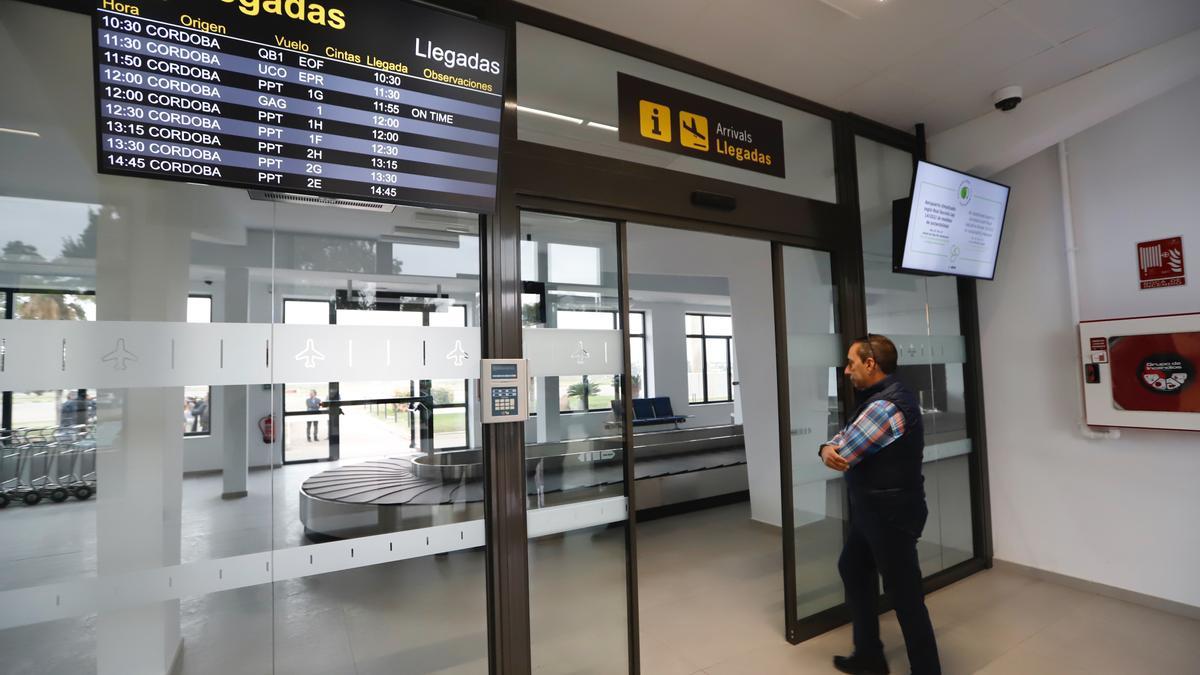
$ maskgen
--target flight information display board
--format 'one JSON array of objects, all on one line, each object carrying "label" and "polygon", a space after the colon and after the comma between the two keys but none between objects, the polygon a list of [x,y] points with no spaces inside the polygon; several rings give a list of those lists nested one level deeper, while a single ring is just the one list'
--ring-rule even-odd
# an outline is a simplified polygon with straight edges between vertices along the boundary
[{"label": "flight information display board", "polygon": [[494,206],[506,40],[503,29],[410,3],[360,0],[144,0],[137,2],[98,1],[94,19],[99,172],[285,192],[484,211]]}]

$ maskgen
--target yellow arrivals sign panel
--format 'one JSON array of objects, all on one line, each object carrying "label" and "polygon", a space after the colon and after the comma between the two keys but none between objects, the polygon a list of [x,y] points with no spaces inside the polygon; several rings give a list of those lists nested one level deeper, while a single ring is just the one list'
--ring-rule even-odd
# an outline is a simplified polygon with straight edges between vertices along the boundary
[{"label": "yellow arrivals sign panel", "polygon": [[618,72],[619,140],[626,142],[784,178],[783,129],[781,121],[683,91],[667,87]]}]

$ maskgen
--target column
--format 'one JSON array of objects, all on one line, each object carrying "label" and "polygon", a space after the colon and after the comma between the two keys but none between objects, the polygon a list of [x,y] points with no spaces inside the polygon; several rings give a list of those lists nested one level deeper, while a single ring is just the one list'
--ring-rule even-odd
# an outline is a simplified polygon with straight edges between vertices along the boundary
[{"label": "column", "polygon": [[[231,385],[220,387],[223,404],[222,437],[222,499],[235,499],[248,496],[249,440],[248,385]],[[227,268],[225,279],[225,323],[249,323],[250,280],[248,268]]]},{"label": "column", "polygon": [[[99,415],[97,466],[97,568],[100,577],[160,568],[180,563],[182,492],[183,387],[147,387],[102,391]],[[97,260],[97,308],[100,321],[134,321],[185,322],[190,240],[188,229],[175,224],[166,206],[148,206],[140,199],[136,207],[118,207],[116,215],[99,224]],[[98,675],[158,674],[172,672],[181,650],[179,601],[174,600],[115,612],[101,612],[96,621]],[[135,355],[147,337],[132,329],[124,337],[126,348]]]}]

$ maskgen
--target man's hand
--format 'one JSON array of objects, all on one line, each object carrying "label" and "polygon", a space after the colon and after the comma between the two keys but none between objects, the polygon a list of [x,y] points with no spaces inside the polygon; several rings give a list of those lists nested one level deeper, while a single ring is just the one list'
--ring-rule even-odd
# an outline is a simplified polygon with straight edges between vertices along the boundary
[{"label": "man's hand", "polygon": [[849,462],[838,453],[838,448],[833,445],[825,445],[821,447],[820,456],[826,466],[836,471],[843,472],[849,470]]}]

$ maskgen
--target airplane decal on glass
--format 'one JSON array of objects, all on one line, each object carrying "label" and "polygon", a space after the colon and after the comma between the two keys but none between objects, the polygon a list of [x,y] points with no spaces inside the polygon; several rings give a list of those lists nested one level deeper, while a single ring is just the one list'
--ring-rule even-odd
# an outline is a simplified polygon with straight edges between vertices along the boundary
[{"label": "airplane decal on glass", "polygon": [[453,360],[455,366],[462,366],[464,361],[470,358],[468,353],[463,348],[461,340],[456,340],[454,348],[445,356],[449,360]]},{"label": "airplane decal on glass", "polygon": [[582,341],[579,341],[577,350],[571,354],[571,358],[575,360],[579,365],[583,365],[586,360],[590,358],[590,353],[586,350]]},{"label": "airplane decal on glass", "polygon": [[138,357],[134,354],[126,349],[125,339],[119,337],[115,349],[102,357],[102,362],[107,363],[113,363],[115,370],[122,371],[127,370],[129,361],[138,362]]},{"label": "airplane decal on glass", "polygon": [[305,362],[305,368],[316,368],[316,361],[325,360],[325,355],[316,349],[313,339],[307,339],[305,347],[302,351],[295,356],[295,360]]}]

